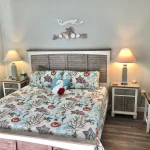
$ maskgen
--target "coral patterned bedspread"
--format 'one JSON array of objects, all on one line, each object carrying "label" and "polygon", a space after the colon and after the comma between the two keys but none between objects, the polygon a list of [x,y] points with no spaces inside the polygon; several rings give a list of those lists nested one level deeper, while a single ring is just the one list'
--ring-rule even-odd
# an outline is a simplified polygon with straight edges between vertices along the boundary
[{"label": "coral patterned bedspread", "polygon": [[50,134],[66,136],[70,136],[74,138],[78,138],[91,140],[95,140],[96,137],[100,139],[101,138],[102,130],[104,125],[105,117],[107,109],[108,98],[107,91],[105,87],[101,87],[97,90],[93,90],[73,89],[67,90],[63,96],[59,96],[53,95],[50,88],[41,88],[29,85],[1,99],[0,100],[0,128],[4,128],[9,129],[26,131],[33,132],[38,132],[44,134]]}]

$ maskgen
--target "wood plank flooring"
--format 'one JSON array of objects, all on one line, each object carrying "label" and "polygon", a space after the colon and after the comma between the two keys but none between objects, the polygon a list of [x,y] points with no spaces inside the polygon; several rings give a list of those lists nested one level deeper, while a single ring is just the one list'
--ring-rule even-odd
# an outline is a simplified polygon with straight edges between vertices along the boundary
[{"label": "wood plank flooring", "polygon": [[108,112],[108,114],[106,118],[105,124],[101,140],[105,149],[106,150],[150,150],[150,134],[147,134],[146,131],[146,124],[143,120],[143,113],[138,113],[138,116],[136,120],[134,120],[131,116],[117,115],[113,119],[110,115],[110,112]]}]

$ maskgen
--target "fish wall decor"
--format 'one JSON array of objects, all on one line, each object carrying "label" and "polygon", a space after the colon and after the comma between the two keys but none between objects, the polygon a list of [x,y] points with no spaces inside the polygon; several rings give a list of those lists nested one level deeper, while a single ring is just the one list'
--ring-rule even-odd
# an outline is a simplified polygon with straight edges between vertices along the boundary
[{"label": "fish wall decor", "polygon": [[74,39],[79,38],[86,39],[87,38],[87,34],[85,33],[79,34],[81,33],[75,33],[74,28],[72,27],[68,28],[66,28],[66,31],[61,33],[57,35],[53,35],[53,40],[62,39],[62,38],[69,39]]}]

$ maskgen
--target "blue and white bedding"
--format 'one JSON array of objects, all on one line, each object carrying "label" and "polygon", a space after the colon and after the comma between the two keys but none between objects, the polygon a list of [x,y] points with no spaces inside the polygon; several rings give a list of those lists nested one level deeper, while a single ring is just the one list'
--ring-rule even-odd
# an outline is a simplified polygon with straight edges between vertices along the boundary
[{"label": "blue and white bedding", "polygon": [[[31,85],[25,87],[1,99],[0,100],[0,128],[33,132],[38,132],[44,134],[50,134],[62,136],[68,136],[74,138],[85,139],[92,140],[101,139],[102,130],[104,125],[105,118],[107,109],[108,98],[107,91],[105,87],[100,87],[96,90],[82,89],[70,89],[66,91],[64,95],[60,96],[52,95],[51,88],[45,87],[38,87]],[[99,149],[102,150],[103,148],[100,142]]]}]

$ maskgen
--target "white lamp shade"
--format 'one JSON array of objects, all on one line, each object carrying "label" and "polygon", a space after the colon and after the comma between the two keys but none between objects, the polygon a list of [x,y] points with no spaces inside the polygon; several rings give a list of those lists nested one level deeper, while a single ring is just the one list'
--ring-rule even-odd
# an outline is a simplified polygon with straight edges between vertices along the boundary
[{"label": "white lamp shade", "polygon": [[5,62],[10,62],[17,61],[21,61],[21,59],[17,52],[15,51],[17,50],[9,50],[6,55],[4,59]]},{"label": "white lamp shade", "polygon": [[135,63],[136,62],[135,58],[132,53],[130,49],[126,48],[125,48],[121,50],[116,59],[116,62],[123,63]]}]

